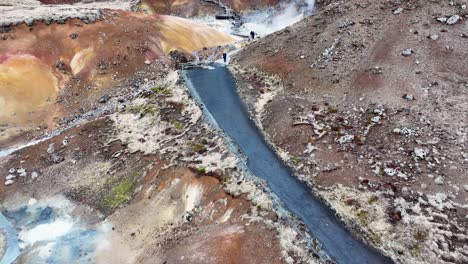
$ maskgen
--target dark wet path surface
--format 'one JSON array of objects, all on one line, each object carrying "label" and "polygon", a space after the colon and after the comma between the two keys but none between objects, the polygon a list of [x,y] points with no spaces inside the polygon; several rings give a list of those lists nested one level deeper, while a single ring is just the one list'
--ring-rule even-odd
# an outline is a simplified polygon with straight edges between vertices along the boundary
[{"label": "dark wet path surface", "polygon": [[194,69],[186,71],[186,77],[199,98],[222,130],[234,141],[248,158],[247,165],[252,172],[258,177],[266,180],[271,191],[279,197],[288,209],[302,220],[310,230],[310,234],[321,243],[325,252],[337,263],[362,264],[394,263],[391,260],[352,236],[350,232],[337,220],[332,211],[313,195],[307,186],[298,180],[273,151],[265,141],[261,133],[250,118],[246,109],[237,92],[235,81],[227,68],[220,65],[214,65],[215,69],[211,70],[203,69]]}]

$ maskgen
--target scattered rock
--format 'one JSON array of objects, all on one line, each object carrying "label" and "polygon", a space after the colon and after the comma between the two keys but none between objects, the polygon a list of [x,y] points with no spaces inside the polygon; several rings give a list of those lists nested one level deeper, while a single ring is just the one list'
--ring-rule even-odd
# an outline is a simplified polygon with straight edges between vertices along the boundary
[{"label": "scattered rock", "polygon": [[442,23],[446,23],[447,22],[447,18],[445,17],[438,17],[437,20],[438,21]]},{"label": "scattered rock", "polygon": [[415,100],[414,96],[411,94],[405,94],[404,93],[403,98],[409,101],[411,101]]},{"label": "scattered rock", "polygon": [[348,135],[345,135],[339,138],[338,141],[339,144],[344,144],[352,142],[354,139],[354,135],[346,134]]},{"label": "scattered rock", "polygon": [[410,49],[406,49],[400,54],[403,56],[408,57],[413,55],[414,54],[414,50]]},{"label": "scattered rock", "polygon": [[420,148],[415,148],[414,150],[414,154],[416,158],[418,158],[422,160],[426,159],[428,152],[427,150]]},{"label": "scattered rock", "polygon": [[399,7],[397,9],[393,11],[393,14],[396,14],[394,15],[402,13],[404,10],[403,8]]},{"label": "scattered rock", "polygon": [[52,161],[55,163],[59,163],[65,160],[64,159],[64,158],[58,155],[54,154],[52,157]]},{"label": "scattered rock", "polygon": [[55,145],[56,144],[53,143],[49,144],[49,145],[47,149],[47,153],[51,154],[55,152]]},{"label": "scattered rock", "polygon": [[440,177],[437,177],[434,181],[436,184],[441,185],[444,183],[443,178],[439,176]]},{"label": "scattered rock", "polygon": [[24,168],[20,168],[17,170],[17,174],[18,173],[20,177],[26,177],[27,175],[27,173],[25,169]]},{"label": "scattered rock", "polygon": [[463,187],[464,191],[468,192],[468,185],[463,185]]},{"label": "scattered rock", "polygon": [[78,33],[76,32],[71,33],[69,36],[71,39],[76,39],[78,37]]},{"label": "scattered rock", "polygon": [[406,127],[404,127],[399,130],[399,134],[405,136],[411,136],[413,134],[413,130]]},{"label": "scattered rock", "polygon": [[446,24],[451,25],[455,24],[459,21],[461,17],[458,15],[454,15],[450,17],[446,22]]},{"label": "scattered rock", "polygon": [[435,41],[436,40],[439,38],[439,35],[435,34],[430,34],[432,35],[428,36],[428,38]]},{"label": "scattered rock", "polygon": [[62,60],[58,60],[57,62],[56,60],[55,66],[57,69],[62,70],[66,70],[65,62]]},{"label": "scattered rock", "polygon": [[5,186],[8,186],[13,184],[15,182],[12,180],[8,180],[6,181],[5,182]]},{"label": "scattered rock", "polygon": [[379,66],[376,66],[367,70],[373,74],[382,74],[383,72],[383,68]]},{"label": "scattered rock", "polygon": [[31,178],[34,179],[38,178],[39,177],[39,173],[35,171],[34,170],[31,174]]},{"label": "scattered rock", "polygon": [[379,116],[375,116],[370,120],[375,123],[379,123],[381,119],[381,117]]},{"label": "scattered rock", "polygon": [[16,176],[11,174],[10,174],[4,179],[8,180],[12,180],[12,179],[16,178]]},{"label": "scattered rock", "polygon": [[385,168],[384,171],[388,176],[395,176],[397,174],[397,170],[392,168]]},{"label": "scattered rock", "polygon": [[104,95],[99,99],[99,103],[105,103],[109,101],[110,100],[110,96],[108,95]]}]

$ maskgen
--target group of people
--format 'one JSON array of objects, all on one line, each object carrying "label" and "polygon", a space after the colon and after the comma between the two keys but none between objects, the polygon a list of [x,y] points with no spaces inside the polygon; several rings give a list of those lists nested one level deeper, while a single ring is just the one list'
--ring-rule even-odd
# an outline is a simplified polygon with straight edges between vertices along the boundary
[{"label": "group of people", "polygon": [[[255,39],[256,33],[253,31],[251,31],[250,34],[250,40],[254,41],[253,40]],[[224,63],[227,63],[227,53],[225,52],[223,52],[223,59]]]}]

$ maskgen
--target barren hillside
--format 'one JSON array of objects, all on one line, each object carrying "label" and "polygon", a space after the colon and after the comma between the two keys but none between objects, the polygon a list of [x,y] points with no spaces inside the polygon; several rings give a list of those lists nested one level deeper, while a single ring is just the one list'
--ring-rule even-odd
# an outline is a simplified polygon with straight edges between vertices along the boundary
[{"label": "barren hillside", "polygon": [[240,167],[238,158],[230,151],[223,135],[203,120],[201,110],[193,100],[176,68],[177,64],[193,58],[192,52],[197,52],[198,57],[219,55],[220,48],[235,43],[237,38],[198,23],[173,16],[153,15],[130,11],[132,1],[41,1],[50,5],[44,5],[36,1],[21,1],[7,0],[0,8],[0,165],[1,182],[0,189],[0,263],[286,263],[294,259],[315,263],[315,259],[307,248],[308,238],[290,215],[279,212],[267,190]]},{"label": "barren hillside", "polygon": [[[111,88],[133,77],[135,73],[154,64],[155,68],[163,68],[172,64],[168,59],[169,52],[176,51],[188,53],[207,47],[215,47],[232,42],[234,38],[205,26],[175,17],[134,13],[123,11],[104,11],[96,23],[85,23],[79,19],[70,19],[65,22],[49,24],[39,21],[30,26],[24,24],[13,27],[5,27],[2,37],[4,45],[0,46],[0,121],[5,126],[0,136],[0,145],[7,146],[7,140],[18,134],[18,128],[26,132],[37,127],[53,129],[59,124],[67,123],[95,107],[101,97],[109,94]],[[26,92],[32,96],[25,97]]]},{"label": "barren hillside", "polygon": [[468,182],[467,175],[468,67],[467,54],[468,14],[467,1],[319,1],[314,15],[296,24],[253,43],[236,55],[234,68],[241,86],[240,90],[272,144],[288,154],[286,159],[303,180],[307,182],[359,233],[376,246],[388,252],[403,263],[464,263],[468,261],[467,246]]}]

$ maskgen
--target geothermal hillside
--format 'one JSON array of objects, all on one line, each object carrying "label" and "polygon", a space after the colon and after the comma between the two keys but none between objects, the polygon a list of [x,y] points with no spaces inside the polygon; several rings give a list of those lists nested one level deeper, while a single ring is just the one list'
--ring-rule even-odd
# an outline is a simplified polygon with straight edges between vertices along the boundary
[{"label": "geothermal hillside", "polygon": [[[39,0],[0,0],[0,263],[88,263],[209,264],[384,263],[433,264],[468,264],[468,1],[326,0]],[[251,165],[269,161],[259,170]]]},{"label": "geothermal hillside", "polygon": [[[290,27],[270,35],[247,47],[236,55],[234,67],[243,97],[270,142],[288,156],[284,159],[296,170],[297,175],[330,204],[350,228],[401,263],[466,263],[468,259],[467,233],[468,223],[468,162],[467,158],[468,106],[468,46],[467,1],[318,1],[315,14]],[[273,77],[280,80],[279,84],[272,83]]]}]

